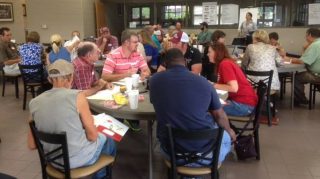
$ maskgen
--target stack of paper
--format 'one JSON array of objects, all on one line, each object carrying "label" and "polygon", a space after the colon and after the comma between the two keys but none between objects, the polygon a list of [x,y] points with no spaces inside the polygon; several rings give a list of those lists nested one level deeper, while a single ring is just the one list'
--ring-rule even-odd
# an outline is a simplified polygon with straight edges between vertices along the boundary
[{"label": "stack of paper", "polygon": [[128,129],[128,127],[116,119],[111,116],[104,114],[106,113],[100,113],[102,114],[94,115],[93,114],[94,121],[94,125],[97,127],[98,131],[114,139],[114,140],[120,142],[123,137],[127,131]]},{"label": "stack of paper", "polygon": [[120,86],[114,86],[113,89],[110,89],[102,90],[91,96],[87,97],[89,99],[107,100],[113,100],[113,99],[112,95],[116,93],[119,93],[120,91]]}]

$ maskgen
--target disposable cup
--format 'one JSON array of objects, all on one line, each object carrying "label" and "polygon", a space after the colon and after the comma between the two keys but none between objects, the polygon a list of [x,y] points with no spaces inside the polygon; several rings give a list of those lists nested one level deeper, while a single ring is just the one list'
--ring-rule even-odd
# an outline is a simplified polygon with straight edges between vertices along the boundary
[{"label": "disposable cup", "polygon": [[133,74],[132,77],[132,84],[133,88],[137,89],[139,85],[139,81],[140,75],[138,74]]},{"label": "disposable cup", "polygon": [[139,91],[137,90],[132,90],[128,92],[129,103],[130,109],[137,109],[138,107],[138,103]]},{"label": "disposable cup", "polygon": [[126,89],[127,91],[131,91],[132,89],[132,78],[128,78],[130,77],[126,78],[125,79],[125,83]]}]

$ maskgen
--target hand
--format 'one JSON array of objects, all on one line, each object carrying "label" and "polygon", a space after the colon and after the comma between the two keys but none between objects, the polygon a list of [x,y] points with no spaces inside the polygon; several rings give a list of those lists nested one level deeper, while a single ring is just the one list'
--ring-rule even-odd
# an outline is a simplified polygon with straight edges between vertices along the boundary
[{"label": "hand", "polygon": [[107,82],[105,86],[107,89],[113,89],[114,86],[113,85],[111,82]]},{"label": "hand", "polygon": [[103,79],[99,79],[97,83],[97,86],[101,89],[105,88],[108,82],[104,81]]},{"label": "hand", "polygon": [[235,142],[236,140],[236,135],[233,129],[231,129],[231,128],[227,131],[231,138],[232,142]]},{"label": "hand", "polygon": [[107,43],[108,39],[107,41],[107,38],[103,38],[102,41],[104,44]]}]

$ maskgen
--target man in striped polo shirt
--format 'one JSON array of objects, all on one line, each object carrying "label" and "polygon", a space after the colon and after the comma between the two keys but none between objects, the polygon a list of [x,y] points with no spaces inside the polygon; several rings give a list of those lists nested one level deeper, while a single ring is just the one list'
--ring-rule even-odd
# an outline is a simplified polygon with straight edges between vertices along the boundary
[{"label": "man in striped polo shirt", "polygon": [[143,79],[150,75],[150,71],[146,62],[142,55],[137,51],[138,41],[138,37],[136,33],[128,30],[122,31],[121,40],[122,45],[107,55],[107,58],[105,62],[102,74],[102,79],[109,81],[117,81],[122,79],[126,77],[131,77],[132,74],[136,74],[140,69],[140,78]]}]

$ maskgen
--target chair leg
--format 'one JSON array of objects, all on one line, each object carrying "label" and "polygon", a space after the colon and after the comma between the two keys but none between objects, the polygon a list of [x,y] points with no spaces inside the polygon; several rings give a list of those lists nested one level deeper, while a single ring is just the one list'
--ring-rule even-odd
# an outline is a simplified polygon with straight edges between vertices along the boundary
[{"label": "chair leg", "polygon": [[312,97],[313,105],[313,109],[315,105],[315,100],[316,96],[317,86],[315,85],[313,85],[313,99]]},{"label": "chair leg", "polygon": [[6,81],[7,80],[5,76],[3,76],[2,89],[2,95],[3,97],[5,93],[5,89]]},{"label": "chair leg", "polygon": [[254,132],[254,138],[256,153],[257,153],[256,160],[260,160],[260,150],[259,135],[259,129],[256,129]]},{"label": "chair leg", "polygon": [[16,97],[18,100],[19,96],[19,80],[17,76],[14,80],[15,82],[15,91]]},{"label": "chair leg", "polygon": [[272,101],[273,105],[272,110],[272,118],[275,117],[276,113],[276,96],[274,95],[272,95]]},{"label": "chair leg", "polygon": [[271,126],[272,119],[271,115],[270,104],[270,95],[268,95],[267,98],[266,103],[267,111],[268,125],[269,126]]},{"label": "chair leg", "polygon": [[314,84],[310,83],[309,88],[309,110],[313,109],[312,108],[312,102],[313,96],[312,98],[313,90],[313,85]]},{"label": "chair leg", "polygon": [[31,89],[32,97],[35,98],[35,91],[34,87],[31,87]]},{"label": "chair leg", "polygon": [[27,88],[25,85],[24,89],[24,93],[23,104],[23,110],[27,109],[26,108],[27,92]]}]

